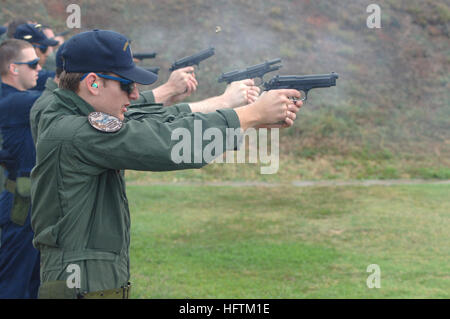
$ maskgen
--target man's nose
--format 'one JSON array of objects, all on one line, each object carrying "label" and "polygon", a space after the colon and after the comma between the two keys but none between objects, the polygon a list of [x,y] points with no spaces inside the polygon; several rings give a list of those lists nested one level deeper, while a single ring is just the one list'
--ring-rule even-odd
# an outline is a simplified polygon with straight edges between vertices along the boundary
[{"label": "man's nose", "polygon": [[133,90],[129,95],[129,98],[132,100],[137,100],[139,97],[139,91],[136,85],[135,86]]}]

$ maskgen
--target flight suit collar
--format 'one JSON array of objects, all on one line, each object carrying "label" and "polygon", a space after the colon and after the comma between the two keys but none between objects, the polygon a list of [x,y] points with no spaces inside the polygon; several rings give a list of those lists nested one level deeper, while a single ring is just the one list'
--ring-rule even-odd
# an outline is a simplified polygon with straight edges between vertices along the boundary
[{"label": "flight suit collar", "polygon": [[53,78],[48,78],[45,84],[45,89],[50,91],[51,92],[58,88],[58,86],[54,80]]},{"label": "flight suit collar", "polygon": [[73,113],[88,116],[91,112],[95,112],[95,109],[93,107],[74,92],[69,90],[61,89],[57,89],[53,91],[53,92],[60,101],[62,102],[63,106],[73,112]]}]

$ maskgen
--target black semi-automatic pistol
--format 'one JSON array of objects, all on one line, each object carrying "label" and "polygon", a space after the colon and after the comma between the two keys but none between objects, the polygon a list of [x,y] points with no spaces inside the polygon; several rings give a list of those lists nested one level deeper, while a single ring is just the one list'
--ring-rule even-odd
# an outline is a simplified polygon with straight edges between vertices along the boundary
[{"label": "black semi-automatic pistol", "polygon": [[201,51],[193,55],[182,58],[174,62],[169,70],[172,71],[182,68],[195,65],[199,66],[199,63],[215,54],[215,50],[212,46],[211,48]]},{"label": "black semi-automatic pistol", "polygon": [[323,88],[327,87],[336,86],[336,80],[339,77],[337,73],[333,72],[329,74],[313,75],[289,75],[283,76],[277,75],[267,82],[263,83],[264,91],[279,89],[295,89],[301,92],[302,94],[301,100],[306,102],[307,98],[308,91],[314,88]]},{"label": "black semi-automatic pistol", "polygon": [[263,81],[263,76],[267,73],[280,69],[283,65],[274,65],[278,63],[281,63],[281,59],[277,58],[279,59],[274,59],[263,63],[248,67],[242,70],[236,70],[224,73],[219,77],[218,82],[226,82],[229,84],[235,81],[238,81],[246,79],[260,78],[261,82]]},{"label": "black semi-automatic pistol", "polygon": [[151,58],[155,58],[157,54],[156,52],[153,52],[149,53],[133,53],[133,58],[135,58],[139,60],[149,59]]}]

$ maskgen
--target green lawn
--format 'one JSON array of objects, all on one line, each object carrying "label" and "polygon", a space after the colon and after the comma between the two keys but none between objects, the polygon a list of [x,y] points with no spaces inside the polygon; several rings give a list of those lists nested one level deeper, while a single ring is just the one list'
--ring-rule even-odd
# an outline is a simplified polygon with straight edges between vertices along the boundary
[{"label": "green lawn", "polygon": [[[446,180],[450,179],[450,155],[444,160],[436,157],[408,158],[393,157],[389,158],[377,158],[334,156],[329,155],[310,158],[306,158],[302,155],[298,156],[280,154],[280,160],[278,164],[278,171],[274,174],[261,174],[262,168],[269,167],[269,164],[254,163],[224,164],[215,163],[206,166],[199,170],[183,170],[167,172],[155,172],[127,171],[127,181],[135,183],[167,182],[216,181],[253,181],[276,182],[285,182],[303,180],[354,180],[375,179],[379,180],[390,179],[415,179]],[[280,148],[280,152],[285,150]],[[277,167],[275,163],[272,167]]]},{"label": "green lawn", "polygon": [[[288,186],[276,188],[268,187],[146,186],[128,186],[128,194],[132,216],[131,245],[131,278],[134,285],[133,298],[450,298],[450,234],[450,185],[413,185],[415,186],[337,187],[297,188]],[[365,283],[369,274],[366,270],[369,264],[379,264],[381,271],[381,288],[369,289]]]}]

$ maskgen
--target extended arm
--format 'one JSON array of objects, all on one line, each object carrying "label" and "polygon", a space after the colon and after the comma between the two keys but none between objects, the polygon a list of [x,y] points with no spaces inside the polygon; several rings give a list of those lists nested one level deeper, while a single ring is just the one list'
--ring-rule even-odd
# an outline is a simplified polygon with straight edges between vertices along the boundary
[{"label": "extended arm", "polygon": [[205,113],[212,112],[219,109],[228,108],[234,108],[250,104],[256,101],[259,95],[260,89],[254,85],[254,81],[250,79],[245,80],[233,82],[227,86],[226,90],[222,95],[210,98],[199,102],[189,103],[191,108],[192,112],[201,112]]}]

